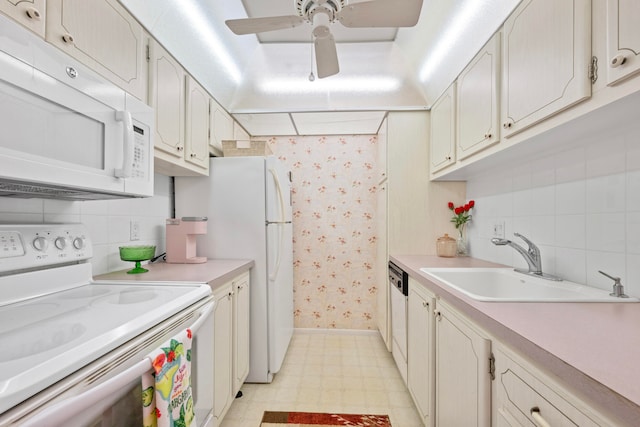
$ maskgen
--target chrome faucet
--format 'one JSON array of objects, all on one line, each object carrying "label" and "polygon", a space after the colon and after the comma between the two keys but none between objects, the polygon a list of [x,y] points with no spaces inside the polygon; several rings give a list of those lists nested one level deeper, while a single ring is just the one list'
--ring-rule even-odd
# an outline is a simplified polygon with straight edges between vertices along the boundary
[{"label": "chrome faucet", "polygon": [[524,236],[518,233],[514,233],[514,236],[519,237],[528,244],[528,249],[526,250],[518,244],[506,239],[492,238],[491,242],[496,245],[505,245],[510,246],[523,256],[528,265],[528,270],[522,269],[514,269],[518,272],[556,281],[561,281],[562,279],[556,276],[545,273],[542,272],[542,263],[540,251],[538,247],[534,243]]}]

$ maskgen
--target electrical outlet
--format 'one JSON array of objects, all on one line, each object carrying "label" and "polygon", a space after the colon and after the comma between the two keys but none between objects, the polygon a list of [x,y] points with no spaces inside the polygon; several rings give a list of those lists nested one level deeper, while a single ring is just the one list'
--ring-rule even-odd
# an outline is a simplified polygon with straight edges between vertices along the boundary
[{"label": "electrical outlet", "polygon": [[131,220],[130,223],[130,240],[133,241],[140,240],[140,225],[139,221],[135,220]]},{"label": "electrical outlet", "polygon": [[504,239],[505,237],[505,225],[504,221],[496,221],[493,226],[493,237],[496,238],[500,238]]}]

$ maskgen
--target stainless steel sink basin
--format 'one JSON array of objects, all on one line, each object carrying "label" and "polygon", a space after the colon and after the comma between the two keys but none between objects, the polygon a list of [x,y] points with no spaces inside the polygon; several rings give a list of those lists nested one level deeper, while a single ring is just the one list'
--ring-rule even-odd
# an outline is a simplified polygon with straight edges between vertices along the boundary
[{"label": "stainless steel sink basin", "polygon": [[555,282],[519,273],[512,269],[500,268],[421,268],[422,272],[438,283],[453,288],[478,301],[509,302],[638,302],[638,298],[619,298],[610,296],[608,291],[568,281]]}]

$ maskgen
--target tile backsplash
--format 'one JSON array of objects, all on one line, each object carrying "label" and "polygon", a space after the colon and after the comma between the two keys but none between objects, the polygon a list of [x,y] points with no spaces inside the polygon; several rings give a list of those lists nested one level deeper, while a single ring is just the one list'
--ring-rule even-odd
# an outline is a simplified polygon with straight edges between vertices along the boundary
[{"label": "tile backsplash", "polygon": [[477,201],[469,231],[470,250],[473,257],[525,268],[526,264],[521,255],[511,248],[490,243],[495,224],[505,224],[505,238],[517,242],[526,248],[526,244],[512,234],[516,231],[527,237],[540,247],[543,261],[543,271],[558,275],[568,280],[610,290],[612,281],[599,274],[598,269],[621,278],[627,294],[640,297],[640,125],[636,124],[578,141],[570,141],[565,150],[528,159],[522,162],[472,177],[467,183],[467,198]]},{"label": "tile backsplash", "polygon": [[[91,261],[94,275],[127,268],[133,263],[120,261],[118,247],[122,245],[156,245],[156,256],[165,251],[165,220],[172,215],[172,182],[169,177],[155,174],[154,196],[150,198],[125,199],[98,201],[65,201],[41,199],[24,199],[0,197],[0,223],[82,223],[86,225],[93,244],[94,255]],[[140,228],[140,240],[130,241],[130,221],[138,221]]]}]

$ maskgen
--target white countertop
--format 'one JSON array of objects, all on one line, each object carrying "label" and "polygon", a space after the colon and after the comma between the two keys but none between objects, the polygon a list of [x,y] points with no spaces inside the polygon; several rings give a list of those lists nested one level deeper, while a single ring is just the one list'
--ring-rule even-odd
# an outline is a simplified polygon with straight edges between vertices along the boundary
[{"label": "white countertop", "polygon": [[218,259],[209,259],[206,263],[192,264],[174,264],[163,262],[152,263],[144,265],[148,272],[140,274],[127,274],[128,269],[101,275],[94,277],[95,280],[116,280],[166,282],[193,282],[208,283],[214,291],[216,287],[226,283],[254,266],[254,260]]},{"label": "white countertop", "polygon": [[391,260],[406,271],[409,275],[464,313],[493,336],[519,353],[545,371],[558,378],[559,382],[595,408],[623,425],[640,426],[640,319],[640,303],[505,303],[476,301],[453,289],[434,283],[419,268],[428,267],[501,267],[505,266],[471,258],[442,258],[434,256],[392,255]]}]

